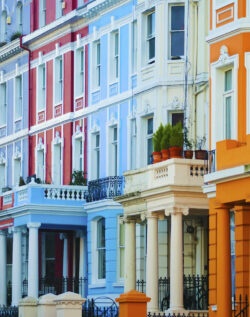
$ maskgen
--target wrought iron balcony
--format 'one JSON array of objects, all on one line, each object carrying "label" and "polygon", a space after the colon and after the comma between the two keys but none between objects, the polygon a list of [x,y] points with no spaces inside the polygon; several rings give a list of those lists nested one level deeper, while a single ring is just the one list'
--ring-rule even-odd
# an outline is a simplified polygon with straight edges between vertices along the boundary
[{"label": "wrought iron balcony", "polygon": [[110,176],[112,177],[107,177],[95,180],[89,181],[88,184],[88,191],[86,194],[86,198],[87,202],[91,202],[100,200],[113,198],[113,197],[122,195],[123,191],[124,177],[122,176]]},{"label": "wrought iron balcony", "polygon": [[[196,275],[190,276],[192,275],[184,276],[183,284],[184,288],[184,308],[188,310],[208,310],[208,276],[202,276]],[[158,290],[159,298],[159,307],[160,311],[164,311],[169,308],[170,300],[170,277],[165,277],[163,278],[159,278]],[[136,284],[137,286],[137,290],[141,292],[146,292],[146,281],[142,280],[137,280]]]}]

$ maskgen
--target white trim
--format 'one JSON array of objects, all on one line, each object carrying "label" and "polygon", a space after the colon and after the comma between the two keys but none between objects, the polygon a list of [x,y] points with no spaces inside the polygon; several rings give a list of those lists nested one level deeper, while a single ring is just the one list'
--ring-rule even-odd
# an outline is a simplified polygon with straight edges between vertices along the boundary
[{"label": "white trim", "polygon": [[20,131],[18,131],[18,132],[8,136],[1,138],[0,139],[0,147],[1,147],[10,143],[12,143],[19,140],[24,138],[27,137],[28,137],[28,129],[24,129]]},{"label": "white trim", "polygon": [[[15,77],[14,84],[14,114],[13,119],[14,117],[14,123],[23,119],[23,103],[24,99],[23,92],[23,72],[22,74],[18,73],[19,74]],[[21,101],[22,99],[21,108],[21,115],[20,117],[16,117],[17,98],[16,94],[17,92],[17,79],[20,78],[21,80]]]},{"label": "white trim", "polygon": [[249,177],[249,173],[247,172],[246,171],[246,166],[244,165],[240,165],[242,166],[239,166],[222,170],[212,173],[204,175],[204,182],[207,183],[213,182],[214,183],[218,183],[230,178],[233,178],[241,176]]},{"label": "white trim", "polygon": [[[233,18],[234,16],[234,7],[232,6],[230,7],[225,9],[219,12],[217,12],[217,16],[216,19],[217,17],[216,23],[219,24],[223,23]],[[219,15],[220,15],[228,11],[231,11],[231,15],[228,17],[222,20],[219,20]]]},{"label": "white trim", "polygon": [[[64,54],[61,54],[60,48],[59,46],[59,50],[58,55],[53,58],[53,119],[55,116],[55,107],[59,105],[63,106],[62,107],[62,115],[64,112],[64,73]],[[57,86],[56,77],[56,73],[57,75],[56,68],[56,62],[57,64],[60,60],[61,58],[62,62],[62,97],[60,101],[58,99],[56,102],[56,93],[57,89],[56,84]]]}]

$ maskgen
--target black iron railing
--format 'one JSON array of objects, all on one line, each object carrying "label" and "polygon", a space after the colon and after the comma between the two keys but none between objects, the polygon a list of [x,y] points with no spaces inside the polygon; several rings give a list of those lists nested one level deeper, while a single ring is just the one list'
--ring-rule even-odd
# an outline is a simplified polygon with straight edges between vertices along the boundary
[{"label": "black iron railing", "polygon": [[112,176],[90,181],[88,183],[88,191],[86,194],[86,198],[87,202],[97,201],[99,200],[111,198],[122,195],[123,189],[124,180],[123,176]]},{"label": "black iron railing", "polygon": [[[82,309],[82,317],[118,317],[119,315],[119,309],[114,301],[106,297],[102,297],[103,301],[98,303],[94,299],[86,301]],[[106,301],[105,302],[105,298],[112,301],[110,303]]]},{"label": "black iron railing", "polygon": [[214,173],[216,170],[216,150],[210,150],[212,151],[208,151],[208,161],[207,159],[208,165],[208,169],[209,173]]},{"label": "black iron railing", "polygon": [[0,307],[0,317],[18,317],[18,307],[12,306],[8,306],[10,307]]},{"label": "black iron railing", "polygon": [[[67,291],[71,291],[82,295],[85,293],[85,289],[87,284],[87,278],[55,278],[53,279],[46,277],[39,279],[39,296],[46,295],[44,294],[52,293],[56,295],[63,293]],[[28,281],[26,278],[23,282],[22,296],[24,297],[28,295]]]},{"label": "black iron railing", "polygon": [[[190,310],[208,310],[208,276],[198,276],[192,275],[194,276],[188,275],[190,276],[184,276],[183,285],[183,289],[184,293],[183,297],[184,303],[184,308]],[[160,311],[164,311],[168,309],[170,305],[170,277],[165,277],[163,278],[159,278],[158,291],[159,303],[158,303]],[[138,291],[145,293],[146,291],[146,281],[142,280],[137,280],[136,285]]]},{"label": "black iron railing", "polygon": [[247,295],[246,294],[245,299],[240,295],[238,300],[236,300],[236,297],[234,297],[232,306],[233,310],[233,317],[246,317],[248,316],[248,312],[249,306]]},{"label": "black iron railing", "polygon": [[192,313],[183,314],[177,313],[179,314],[172,313],[174,314],[162,313],[150,313],[150,311],[147,315],[147,317],[207,317],[209,316],[208,312],[204,312],[196,313],[198,312]]},{"label": "black iron railing", "polygon": [[12,292],[12,284],[10,280],[7,284],[7,306],[11,306]]}]

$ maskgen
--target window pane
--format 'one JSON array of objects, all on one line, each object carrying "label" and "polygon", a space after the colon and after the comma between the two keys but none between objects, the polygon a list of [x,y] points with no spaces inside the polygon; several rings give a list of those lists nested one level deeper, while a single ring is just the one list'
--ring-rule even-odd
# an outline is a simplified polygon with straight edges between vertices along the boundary
[{"label": "window pane", "polygon": [[119,42],[119,38],[118,33],[115,33],[115,55],[118,55]]},{"label": "window pane", "polygon": [[229,91],[232,90],[232,70],[229,70],[225,72],[225,91]]},{"label": "window pane", "polygon": [[154,36],[155,32],[155,14],[154,12],[152,13],[149,15],[148,14],[147,23],[148,21],[147,26],[147,33],[148,37]]},{"label": "window pane", "polygon": [[116,126],[113,130],[114,134],[113,139],[115,141],[117,141],[117,129]]},{"label": "window pane", "polygon": [[105,278],[106,268],[106,261],[105,256],[106,252],[105,252],[106,250],[104,249],[100,249],[102,250],[98,250],[98,279],[103,279]]},{"label": "window pane", "polygon": [[181,31],[176,32],[172,32],[171,35],[171,56],[183,56],[184,54],[184,33],[183,31]]},{"label": "window pane", "polygon": [[120,224],[120,246],[124,247],[125,245],[125,226],[124,224]]},{"label": "window pane", "polygon": [[147,120],[147,134],[152,134],[153,132],[153,118],[151,118]]},{"label": "window pane", "polygon": [[97,43],[97,65],[101,64],[100,63],[100,43]]},{"label": "window pane", "polygon": [[46,252],[45,250],[46,256],[45,254],[46,258],[50,258],[50,259],[55,257],[55,237],[54,233],[46,232],[45,240]]},{"label": "window pane", "polygon": [[97,248],[105,248],[105,219],[103,218],[101,219],[97,222]]},{"label": "window pane", "polygon": [[182,127],[183,126],[184,118],[184,113],[172,113],[172,126],[174,126],[180,122],[182,123]]},{"label": "window pane", "polygon": [[172,6],[171,9],[171,30],[184,30],[184,6]]},{"label": "window pane", "polygon": [[100,136],[98,133],[96,136],[96,147],[99,147],[100,143]]},{"label": "window pane", "polygon": [[228,97],[226,97],[226,126],[225,125],[226,133],[226,139],[231,139],[231,105],[232,97],[230,96]]},{"label": "window pane", "polygon": [[120,248],[120,278],[123,278],[124,276],[124,270],[125,254],[125,250],[124,248]]},{"label": "window pane", "polygon": [[149,59],[153,59],[155,56],[155,38],[153,38],[149,40]]},{"label": "window pane", "polygon": [[151,164],[152,163],[152,159],[153,147],[152,138],[151,138],[147,140],[147,160],[148,164]]}]

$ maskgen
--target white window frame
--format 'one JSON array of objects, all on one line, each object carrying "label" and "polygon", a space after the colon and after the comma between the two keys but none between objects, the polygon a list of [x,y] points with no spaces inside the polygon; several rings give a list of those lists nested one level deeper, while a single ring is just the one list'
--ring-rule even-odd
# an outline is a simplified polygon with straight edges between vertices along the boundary
[{"label": "white window frame", "polygon": [[133,20],[131,24],[131,75],[133,75],[137,73],[138,63],[138,25],[137,20]]},{"label": "white window frame", "polygon": [[80,7],[84,5],[84,0],[78,0],[77,3],[78,7]]},{"label": "white window frame", "polygon": [[[231,139],[231,126],[233,122],[232,114],[233,104],[233,96],[234,92],[233,87],[233,70],[230,66],[229,68],[224,70],[224,83],[223,102],[223,126],[224,132],[223,130],[224,139]],[[230,137],[227,136],[227,99],[230,98]],[[230,90],[226,90],[225,83],[226,77],[226,73],[229,71],[231,71],[231,77],[232,75],[231,82],[232,86]]]},{"label": "white window frame", "polygon": [[[146,120],[146,164],[149,165],[150,163],[148,161],[148,150],[149,152],[148,145],[148,140],[151,139],[152,141],[154,130],[154,118],[153,116],[150,116],[145,118]],[[153,129],[152,133],[148,134],[148,123],[151,118],[153,121]]]},{"label": "white window frame", "polygon": [[7,40],[7,13],[6,11],[2,11],[1,18],[1,42],[6,42]]},{"label": "white window frame", "polygon": [[[125,223],[122,222],[122,215],[119,215],[117,221],[117,281],[122,283],[123,281],[124,283],[124,276],[122,276],[121,275],[121,249],[123,249],[125,253]],[[120,242],[120,234],[121,226],[124,226],[124,245],[122,246]],[[125,275],[125,263],[123,264],[124,268],[124,275]],[[125,255],[124,256],[125,258]]]},{"label": "white window frame", "polygon": [[17,2],[16,11],[16,17],[17,31],[21,33],[23,32],[23,6],[21,1],[19,1]]},{"label": "white window frame", "polygon": [[46,24],[46,0],[39,0],[39,28],[41,28],[45,26]]},{"label": "white window frame", "polygon": [[[1,117],[0,123],[0,127],[5,127],[7,123],[7,82],[5,82],[0,84],[0,119]],[[5,90],[3,94],[2,93],[3,89]],[[2,95],[4,95],[4,97],[2,100]]]},{"label": "white window frame", "polygon": [[[99,179],[100,177],[100,148],[101,144],[100,131],[97,132],[92,134],[92,153],[93,157],[92,162],[92,179]],[[99,146],[96,146],[96,138],[98,134],[99,136]],[[99,168],[97,167],[98,163],[97,156],[97,151],[99,154]]]},{"label": "white window frame", "polygon": [[56,0],[56,19],[57,19],[63,16],[63,15],[62,0]]},{"label": "white window frame", "polygon": [[[62,55],[59,56],[54,59],[54,105],[62,105],[63,103],[63,97],[64,79],[64,59]],[[62,65],[62,72],[60,72],[60,65]],[[61,73],[61,78],[60,76]],[[61,60],[61,64],[60,62]]]},{"label": "white window frame", "polygon": [[5,157],[2,151],[0,157],[0,180],[2,176],[3,179],[2,186],[1,188],[1,180],[0,183],[0,194],[2,190],[2,188],[3,188],[7,186],[7,164],[6,155],[5,153]]},{"label": "white window frame", "polygon": [[111,32],[110,35],[110,81],[111,83],[116,82],[119,80],[120,69],[119,65],[120,57],[120,34],[119,29],[116,30]]},{"label": "white window frame", "polygon": [[[23,79],[22,75],[20,75],[15,77],[15,86],[14,91],[15,101],[15,105],[14,109],[15,113],[14,115],[15,121],[22,119],[23,111]],[[18,81],[20,81],[20,87],[18,82]],[[19,89],[18,87],[19,85]]]},{"label": "white window frame", "polygon": [[[94,90],[98,90],[100,89],[101,81],[101,44],[100,40],[96,40],[98,41],[93,42],[92,46],[93,52],[93,88]],[[98,62],[98,46],[99,48],[99,58],[100,60]]]},{"label": "white window frame", "polygon": [[[22,141],[21,143],[21,149],[19,149],[14,143],[14,148],[13,146],[14,152],[12,158],[12,181],[13,187],[15,187],[19,186],[19,183],[20,177],[24,176],[22,174],[23,167],[22,164]],[[16,165],[18,160],[19,163],[17,164],[20,164],[20,173],[18,176],[16,175],[17,171],[17,167]]]},{"label": "white window frame", "polygon": [[221,123],[223,119],[224,111],[224,101],[223,97],[224,89],[224,72],[230,68],[233,70],[232,77],[233,96],[232,105],[232,116],[233,120],[232,122],[231,139],[238,140],[238,107],[237,109],[238,101],[238,75],[239,59],[239,55],[228,56],[227,47],[221,47],[221,55],[217,61],[211,64],[211,79],[212,77],[211,86],[211,132],[212,130],[211,139],[211,150],[216,149],[216,143],[225,139],[224,130],[224,124],[222,125]]},{"label": "white window frame", "polygon": [[[105,232],[107,227],[106,220],[104,217],[100,217],[93,219],[91,222],[91,246],[92,252],[91,256],[92,260],[92,284],[94,285],[96,284],[100,286],[105,286],[106,280],[106,276],[107,268],[106,266],[105,278],[100,279],[99,277],[98,279],[98,256],[97,239],[98,232],[97,234],[98,228],[98,220],[99,222],[102,218],[105,219]],[[106,237],[106,232],[105,235],[105,250],[107,250]],[[105,258],[106,263],[107,265],[107,262]]]},{"label": "white window frame", "polygon": [[[63,183],[63,175],[64,157],[63,153],[64,149],[64,144],[63,139],[58,132],[56,132],[56,136],[52,142],[51,147],[52,145],[52,180],[53,184],[60,185],[64,184]],[[60,179],[58,183],[58,180],[56,178],[55,172],[56,170],[55,165],[59,163],[55,161],[55,147],[61,147],[60,151],[61,155],[60,162],[61,162],[60,171]]]},{"label": "white window frame", "polygon": [[[85,94],[85,51],[84,47],[82,47],[77,49],[76,48],[75,55],[75,99],[78,98],[83,97]],[[82,64],[82,60],[83,58],[83,62]]]},{"label": "white window frame", "polygon": [[[83,134],[80,130],[77,134],[77,131],[73,137],[73,171],[84,171],[84,132]],[[76,143],[78,143],[82,144],[82,152],[78,153],[78,146],[80,146]],[[82,161],[82,166],[80,166],[80,158]],[[80,147],[81,149],[81,144]]]},{"label": "white window frame", "polygon": [[[146,48],[147,52],[146,54],[147,64],[151,64],[155,62],[156,48],[156,35],[155,33],[156,25],[155,21],[156,22],[155,16],[156,12],[154,7],[153,9],[146,13]],[[149,16],[153,15],[154,13],[154,32],[150,34],[148,33],[149,17]],[[150,41],[153,40],[154,38],[154,48],[155,52],[154,57],[150,58]]]},{"label": "white window frame", "polygon": [[[169,33],[169,43],[168,48],[169,46],[169,51],[168,55],[170,60],[171,60],[175,57],[180,57],[180,59],[184,57],[185,53],[185,32],[186,28],[185,13],[185,4],[183,1],[182,3],[178,3],[170,4],[169,7],[169,23],[168,27]],[[176,6],[180,6],[184,7],[184,31],[183,29],[184,35],[184,45],[183,43],[184,48],[183,55],[179,56],[172,56],[171,53],[171,45],[172,35],[171,33],[173,32],[171,28],[171,23],[172,19],[171,12],[172,7],[178,7]],[[174,32],[180,32],[183,30],[176,30]]]},{"label": "white window frame", "polygon": [[42,63],[44,64],[39,65],[37,69],[37,112],[40,112],[46,109],[46,102],[47,84],[47,76],[46,63]]},{"label": "white window frame", "polygon": [[[119,174],[119,126],[117,120],[116,123],[111,125],[108,125],[108,142],[109,146],[108,153],[108,161],[107,159],[108,167],[108,175],[111,176],[118,176]],[[117,139],[115,141],[114,136],[114,131],[116,128],[117,133],[116,135]],[[116,169],[115,171],[115,166],[116,165]],[[115,160],[116,160],[116,164],[115,164]],[[116,154],[116,158],[115,156]]]},{"label": "white window frame", "polygon": [[[36,160],[35,168],[35,172],[37,177],[41,179],[42,183],[43,182],[45,181],[46,171],[46,155],[45,146],[43,141],[42,138],[39,138],[38,141],[35,151],[35,162]],[[42,175],[39,174],[38,166],[38,162],[39,156],[41,153],[42,151],[43,155],[43,162]]]}]

